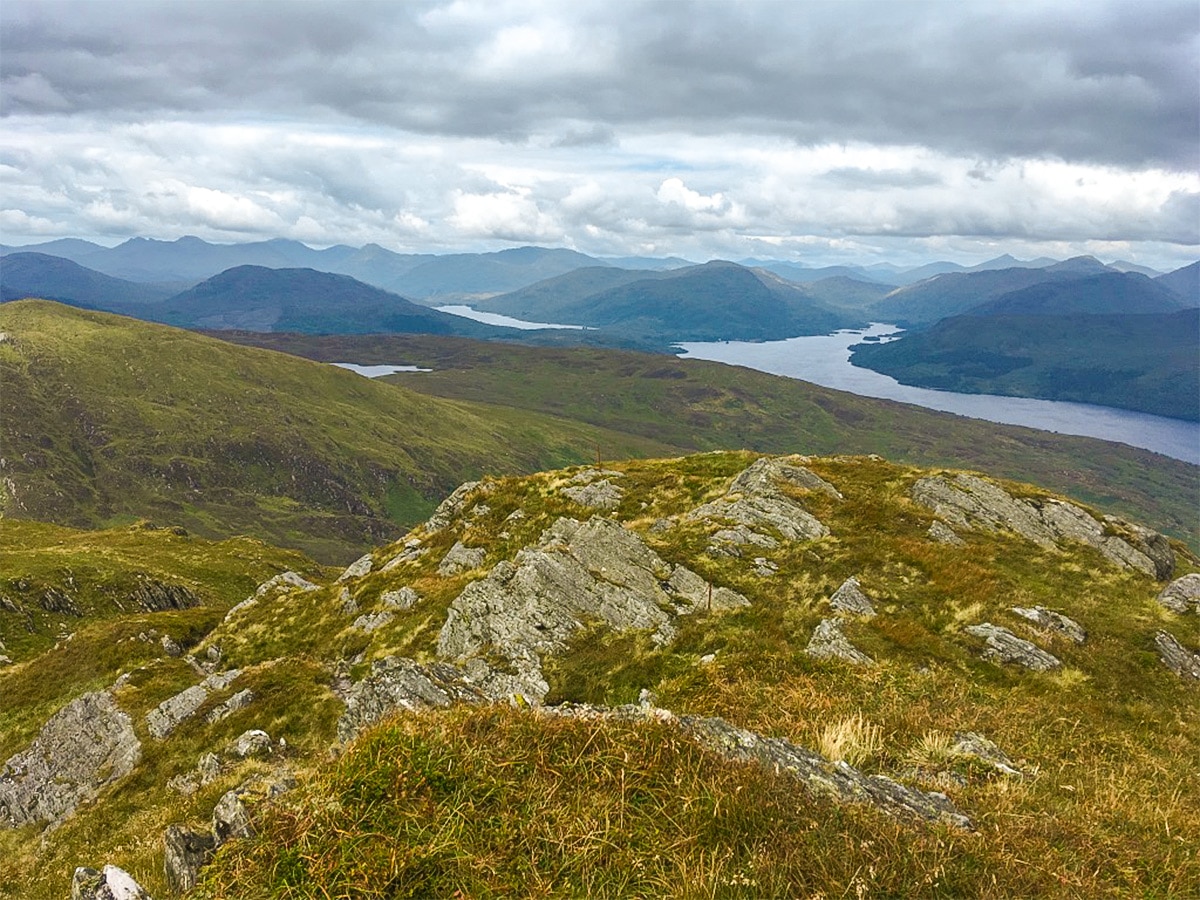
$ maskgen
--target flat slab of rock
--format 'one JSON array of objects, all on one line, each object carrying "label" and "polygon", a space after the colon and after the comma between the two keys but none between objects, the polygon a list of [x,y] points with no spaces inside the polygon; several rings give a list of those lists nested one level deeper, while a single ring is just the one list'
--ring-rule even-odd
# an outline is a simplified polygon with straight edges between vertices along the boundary
[{"label": "flat slab of rock", "polygon": [[191,686],[161,703],[147,714],[146,721],[148,729],[153,737],[159,740],[165,739],[181,724],[193,716],[206,701],[211,691],[222,690],[240,675],[240,670],[232,669],[225,672],[211,675],[199,684]]},{"label": "flat slab of rock", "polygon": [[339,720],[337,730],[339,740],[348,741],[369,725],[394,712],[448,707],[457,703],[480,704],[489,700],[469,679],[461,669],[443,663],[421,664],[404,657],[390,657],[373,662],[369,676],[352,685],[343,696],[346,710]]},{"label": "flat slab of rock", "polygon": [[837,658],[856,665],[866,666],[875,664],[873,659],[852,645],[841,630],[842,620],[836,617],[821,621],[816,628],[805,651],[810,656],[817,658]]},{"label": "flat slab of rock", "polygon": [[1017,777],[1025,777],[1023,773],[1015,766],[1013,762],[994,742],[982,735],[975,732],[960,732],[955,735],[955,743],[949,752],[953,756],[977,760],[1006,775]]},{"label": "flat slab of rock", "polygon": [[987,643],[982,658],[993,662],[1017,665],[1033,671],[1048,671],[1061,667],[1061,661],[1054,656],[1028,641],[1019,638],[1007,629],[987,623],[969,626],[964,630],[971,635],[985,639]]},{"label": "flat slab of rock", "polygon": [[361,557],[349,565],[337,578],[337,582],[344,582],[351,579],[363,577],[371,572],[373,564],[372,558],[370,554],[366,554]]},{"label": "flat slab of rock", "polygon": [[452,603],[439,636],[438,655],[444,659],[461,661],[494,653],[505,661],[524,697],[536,703],[549,691],[541,672],[541,656],[564,650],[570,637],[588,622],[602,622],[616,630],[648,630],[657,644],[664,645],[674,639],[676,617],[705,609],[722,610],[749,605],[746,597],[725,588],[713,586],[688,569],[666,563],[636,533],[611,520],[597,516],[585,523],[564,517],[545,530],[536,545],[521,550],[513,561],[498,562],[485,579],[469,584]]},{"label": "flat slab of rock", "polygon": [[1031,608],[1013,607],[1012,612],[1032,622],[1044,631],[1060,634],[1081,645],[1087,641],[1087,631],[1074,620],[1064,615],[1041,606]]},{"label": "flat slab of rock", "polygon": [[582,506],[604,510],[610,510],[618,508],[625,492],[618,486],[608,479],[602,479],[583,485],[568,486],[562,490],[563,494]]},{"label": "flat slab of rock", "polygon": [[1178,613],[1185,614],[1189,612],[1200,614],[1200,573],[1191,573],[1174,580],[1161,591],[1157,598],[1162,605]]},{"label": "flat slab of rock", "polygon": [[850,576],[837,590],[830,599],[830,605],[833,609],[869,618],[878,615],[871,601],[861,589],[860,584],[855,576]]},{"label": "flat slab of rock", "polygon": [[437,571],[441,575],[447,577],[459,574],[481,566],[486,556],[486,548],[478,547],[468,547],[460,541],[454,544],[440,563]]},{"label": "flat slab of rock", "polygon": [[1025,499],[1015,498],[999,486],[973,475],[959,474],[951,479],[940,476],[921,478],[911,488],[912,498],[952,525],[963,529],[1010,530],[1047,549],[1055,548],[1059,540],[1072,540],[1092,546],[1111,561],[1125,568],[1132,568],[1159,579],[1169,578],[1174,568],[1174,555],[1166,538],[1149,530],[1113,519],[1106,520],[1107,524],[1128,533],[1134,543],[1107,531],[1105,525],[1081,508],[1069,503],[1051,499],[1038,503]]},{"label": "flat slab of rock", "polygon": [[29,824],[57,822],[70,815],[79,804],[94,797],[107,785],[127,776],[141,759],[141,747],[130,718],[107,692],[94,692],[74,700],[50,718],[28,749],[12,756],[0,771],[0,826],[17,827]]},{"label": "flat slab of rock", "polygon": [[1154,641],[1161,659],[1166,666],[1182,678],[1200,681],[1200,654],[1194,653],[1184,648],[1170,633],[1163,631],[1158,631],[1155,636]]}]

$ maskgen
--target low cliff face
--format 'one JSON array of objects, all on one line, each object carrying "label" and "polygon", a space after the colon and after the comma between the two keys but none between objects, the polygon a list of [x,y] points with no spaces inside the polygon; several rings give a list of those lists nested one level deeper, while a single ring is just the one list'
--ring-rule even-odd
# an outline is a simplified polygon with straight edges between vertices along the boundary
[{"label": "low cliff face", "polygon": [[[1199,876],[1192,761],[1200,754],[1200,617],[1196,616],[1200,562],[1178,543],[1025,486],[963,472],[917,470],[870,457],[759,458],[738,452],[577,468],[463,485],[422,526],[338,571],[278,572],[242,598],[219,605],[196,583],[198,607],[137,610],[143,641],[126,634],[120,615],[84,619],[51,650],[34,647],[0,671],[0,718],[10,755],[0,775],[0,891],[62,897],[77,866],[81,885],[114,865],[153,895],[233,896],[321,890],[406,895],[728,894],[734,896],[866,893],[985,895],[1177,893]],[[81,647],[101,647],[79,676],[65,663]],[[23,620],[0,608],[3,640]]]}]

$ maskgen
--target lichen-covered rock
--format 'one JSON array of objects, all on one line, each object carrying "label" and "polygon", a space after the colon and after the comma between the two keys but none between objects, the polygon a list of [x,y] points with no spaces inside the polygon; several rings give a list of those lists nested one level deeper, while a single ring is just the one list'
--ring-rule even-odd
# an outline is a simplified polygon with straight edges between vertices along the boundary
[{"label": "lichen-covered rock", "polygon": [[285,593],[295,590],[306,592],[317,590],[319,586],[304,578],[294,571],[286,571],[271,578],[259,585],[254,594],[232,607],[225,615],[225,621],[229,621],[235,614],[246,608],[252,606],[269,593]]},{"label": "lichen-covered rock", "polygon": [[1154,642],[1163,663],[1174,673],[1187,680],[1200,680],[1200,654],[1192,652],[1183,647],[1173,635],[1161,630],[1155,634]]},{"label": "lichen-covered rock", "polygon": [[1200,614],[1200,573],[1189,573],[1171,582],[1157,595],[1158,602],[1177,613],[1185,614],[1189,612]]},{"label": "lichen-covered rock", "polygon": [[544,531],[537,545],[521,551],[513,562],[498,562],[485,579],[469,584],[452,604],[439,636],[438,653],[443,659],[462,660],[491,653],[505,660],[527,699],[538,703],[549,689],[541,673],[541,656],[562,651],[568,640],[587,621],[600,621],[617,630],[648,630],[657,644],[666,645],[675,635],[674,618],[703,609],[722,610],[748,605],[746,598],[728,589],[712,586],[688,569],[666,563],[634,532],[613,521],[597,517],[585,523],[563,517]]},{"label": "lichen-covered rock", "polygon": [[438,568],[438,573],[443,576],[448,577],[480,567],[486,558],[486,549],[481,547],[468,547],[460,541],[454,544],[443,559]]},{"label": "lichen-covered rock", "polygon": [[564,495],[583,506],[604,510],[617,509],[624,495],[624,491],[607,478],[591,483],[566,487],[561,491]]},{"label": "lichen-covered rock", "polygon": [[152,900],[151,895],[143,889],[129,873],[118,867],[111,865],[105,865],[103,871],[82,867],[77,867],[72,878],[71,896],[72,900]]},{"label": "lichen-covered rock", "polygon": [[0,771],[0,825],[11,827],[60,821],[72,813],[79,804],[94,797],[106,786],[128,775],[141,759],[141,747],[130,718],[107,692],[93,692],[78,698],[51,716],[29,747],[11,757]]},{"label": "lichen-covered rock", "polygon": [[1024,773],[1017,769],[1013,762],[994,742],[982,735],[975,732],[960,732],[955,735],[955,742],[950,751],[951,756],[976,760],[1003,774],[1016,777],[1024,777]]},{"label": "lichen-covered rock", "polygon": [[841,630],[842,620],[836,617],[822,620],[814,631],[805,652],[815,658],[836,658],[858,665],[873,665],[874,661],[871,657],[854,647]]},{"label": "lichen-covered rock", "polygon": [[1108,520],[1109,524],[1129,535],[1133,543],[1106,530],[1105,525],[1081,508],[1067,502],[1051,499],[1036,503],[1030,500],[1015,498],[998,486],[973,475],[960,474],[949,480],[941,475],[919,479],[911,490],[912,498],[951,524],[964,529],[1010,530],[1047,549],[1056,548],[1058,540],[1071,540],[1092,546],[1111,561],[1125,568],[1132,568],[1159,579],[1168,578],[1174,566],[1174,556],[1166,539],[1157,533],[1113,519]]},{"label": "lichen-covered rock", "polygon": [[1079,623],[1064,615],[1041,606],[1031,608],[1013,607],[1012,612],[1032,622],[1043,630],[1060,634],[1079,644],[1085,643],[1087,639],[1087,632]]},{"label": "lichen-covered rock", "polygon": [[371,554],[365,554],[349,565],[337,578],[337,582],[343,582],[353,579],[363,577],[371,572],[373,564]]},{"label": "lichen-covered rock", "polygon": [[936,542],[951,546],[962,547],[966,546],[966,542],[961,537],[942,521],[938,520],[934,520],[928,531],[930,539]]},{"label": "lichen-covered rock", "polygon": [[222,703],[210,711],[206,717],[206,722],[211,724],[223,720],[235,712],[248,706],[256,697],[250,689],[244,689],[235,693]]},{"label": "lichen-covered rock", "polygon": [[395,617],[392,612],[386,610],[375,613],[359,616],[354,622],[352,627],[370,633],[390,623]]},{"label": "lichen-covered rock", "polygon": [[339,741],[348,741],[366,726],[394,712],[402,710],[413,711],[434,708],[444,708],[456,703],[480,704],[489,700],[465,675],[461,669],[443,663],[421,664],[403,657],[388,657],[374,662],[368,676],[348,689],[342,698],[347,708],[338,723],[337,730]]},{"label": "lichen-covered rock", "polygon": [[212,835],[217,849],[231,839],[250,837],[253,832],[247,808],[238,790],[230,790],[223,795],[215,806],[212,816]]},{"label": "lichen-covered rock", "polygon": [[251,756],[259,756],[269,754],[272,748],[272,741],[268,733],[260,729],[251,729],[242,733],[231,745],[230,752],[239,758],[245,758]]},{"label": "lichen-covered rock", "polygon": [[381,567],[380,572],[384,573],[388,572],[402,564],[415,561],[428,552],[427,548],[422,546],[422,539],[410,535],[403,543],[401,551],[391,558]]},{"label": "lichen-covered rock", "polygon": [[871,601],[863,592],[856,576],[851,576],[840,586],[830,599],[830,605],[833,609],[869,618],[877,615],[876,611]]},{"label": "lichen-covered rock", "polygon": [[778,460],[763,457],[734,478],[723,497],[692,510],[686,517],[692,520],[727,521],[736,523],[758,533],[772,529],[787,540],[811,540],[829,535],[828,529],[798,503],[781,490],[780,483],[807,490],[819,490],[841,499],[841,495],[832,486],[805,468],[786,464]]},{"label": "lichen-covered rock", "polygon": [[744,524],[738,524],[730,528],[722,528],[711,535],[708,552],[719,555],[742,557],[742,547],[751,546],[767,549],[776,549],[779,545],[779,541],[770,536],[756,531]]},{"label": "lichen-covered rock", "polygon": [[424,526],[424,531],[429,535],[442,531],[450,525],[463,511],[474,493],[479,493],[485,495],[489,492],[487,486],[478,481],[470,481],[462,484],[451,493],[437,508]]},{"label": "lichen-covered rock", "polygon": [[994,662],[1018,665],[1033,671],[1048,671],[1061,666],[1061,661],[1032,643],[1017,637],[1006,629],[989,623],[968,626],[965,631],[971,635],[985,639],[986,643],[983,658]]},{"label": "lichen-covered rock", "polygon": [[965,829],[972,828],[969,818],[958,811],[944,794],[910,788],[882,775],[866,775],[844,762],[833,763],[817,753],[780,738],[765,737],[734,726],[722,719],[683,716],[678,719],[681,729],[709,749],[726,758],[754,762],[773,771],[785,773],[801,782],[810,793],[842,803],[868,804],[890,814],[909,821],[942,823]]},{"label": "lichen-covered rock", "polygon": [[178,824],[169,825],[164,834],[164,873],[168,884],[174,893],[181,894],[191,890],[196,886],[200,869],[210,861],[215,850],[215,841],[211,832],[195,830]]},{"label": "lichen-covered rock", "polygon": [[210,675],[201,683],[188,688],[162,702],[146,716],[147,727],[153,737],[161,741],[171,734],[180,724],[193,716],[206,701],[211,691],[222,690],[240,675],[240,670],[232,669],[225,672]]},{"label": "lichen-covered rock", "polygon": [[386,609],[404,610],[410,608],[420,601],[420,596],[410,587],[406,586],[394,591],[385,591],[380,596],[380,600]]}]

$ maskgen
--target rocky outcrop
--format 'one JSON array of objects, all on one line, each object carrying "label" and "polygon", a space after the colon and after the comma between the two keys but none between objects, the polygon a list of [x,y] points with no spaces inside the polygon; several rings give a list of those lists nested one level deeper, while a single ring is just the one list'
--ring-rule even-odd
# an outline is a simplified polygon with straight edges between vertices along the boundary
[{"label": "rocky outcrop", "polygon": [[805,651],[810,656],[817,658],[837,658],[856,665],[865,666],[873,665],[874,661],[871,657],[854,647],[841,630],[843,620],[837,617],[822,620],[815,629]]},{"label": "rocky outcrop", "polygon": [[230,696],[227,700],[211,710],[204,719],[210,724],[220,721],[249,705],[256,697],[250,689],[243,689]]},{"label": "rocky outcrop", "polygon": [[318,590],[318,586],[292,571],[286,571],[271,578],[259,585],[254,594],[232,607],[226,614],[224,620],[229,621],[236,613],[255,604],[269,593],[282,594],[289,593],[294,590],[305,592]]},{"label": "rocky outcrop", "polygon": [[223,673],[211,675],[199,684],[191,686],[161,703],[147,714],[146,719],[148,729],[153,737],[159,740],[165,739],[183,722],[192,717],[206,701],[211,691],[222,690],[240,674],[240,670],[234,669]]},{"label": "rocky outcrop", "polygon": [[371,614],[365,614],[358,617],[351,626],[367,633],[371,633],[393,621],[395,617],[394,613],[386,610]]},{"label": "rocky outcrop", "polygon": [[618,507],[624,495],[624,490],[612,482],[612,478],[622,476],[619,472],[589,468],[575,475],[571,480],[571,485],[562,489],[563,495],[586,507],[603,510],[612,510]]},{"label": "rocky outcrop", "polygon": [[72,878],[71,900],[152,900],[151,895],[143,889],[129,873],[118,867],[106,864],[102,871],[84,867],[77,867]]},{"label": "rocky outcrop", "polygon": [[131,599],[146,612],[189,609],[200,605],[201,599],[196,593],[184,585],[170,584],[150,579],[142,579],[132,594]]},{"label": "rocky outcrop", "polygon": [[233,742],[229,749],[230,753],[240,759],[255,756],[263,756],[269,754],[272,748],[272,741],[270,736],[267,732],[260,729],[252,729],[244,732]]},{"label": "rocky outcrop", "polygon": [[177,823],[167,828],[164,834],[164,874],[172,893],[181,894],[191,890],[196,886],[200,869],[210,861],[215,851],[216,843],[211,832],[192,829]]},{"label": "rocky outcrop", "polygon": [[513,676],[514,691],[537,703],[549,690],[541,672],[541,656],[565,650],[568,639],[588,621],[599,621],[616,630],[647,630],[659,646],[674,639],[676,617],[703,609],[722,610],[748,605],[746,598],[733,591],[711,585],[686,568],[667,564],[636,534],[615,521],[597,517],[585,523],[562,517],[543,533],[537,545],[521,550],[513,562],[498,562],[485,579],[469,584],[452,604],[439,636],[438,653],[441,658],[460,661],[492,653],[504,660]]},{"label": "rocky outcrop", "polygon": [[419,595],[410,587],[405,586],[395,591],[385,591],[380,596],[380,600],[385,609],[404,610],[410,608],[420,601]]},{"label": "rocky outcrop", "polygon": [[341,573],[337,579],[338,584],[352,579],[360,578],[370,573],[372,569],[373,563],[371,554],[365,554],[353,562]]},{"label": "rocky outcrop", "polygon": [[1169,578],[1174,568],[1174,556],[1166,539],[1157,533],[1110,518],[1105,521],[1111,528],[1124,532],[1128,539],[1109,532],[1104,525],[1080,507],[1054,499],[1037,501],[1015,498],[1000,487],[973,475],[960,474],[951,479],[940,476],[922,478],[915,483],[911,491],[912,498],[950,524],[963,529],[978,528],[991,531],[1010,530],[1047,549],[1056,548],[1058,540],[1071,540],[1092,546],[1111,561],[1125,568],[1132,568],[1159,579]]},{"label": "rocky outcrop", "polygon": [[11,757],[0,771],[0,824],[10,827],[62,821],[81,803],[94,797],[106,786],[128,775],[141,759],[141,747],[130,718],[107,692],[88,693],[71,702],[49,719],[29,748]]},{"label": "rocky outcrop", "polygon": [[470,481],[462,484],[451,493],[437,508],[424,526],[424,530],[427,535],[431,535],[441,531],[450,526],[463,512],[475,493],[485,495],[490,492],[487,486],[478,481]]},{"label": "rocky outcrop", "polygon": [[837,590],[830,599],[830,606],[840,612],[845,612],[868,618],[876,616],[876,611],[871,601],[863,592],[857,577],[851,575]]},{"label": "rocky outcrop", "polygon": [[445,708],[457,703],[480,704],[489,700],[466,676],[462,669],[442,663],[422,664],[403,657],[389,657],[374,662],[367,677],[348,688],[343,695],[346,710],[339,720],[337,730],[339,741],[348,741],[369,725],[392,713],[403,710],[411,711],[435,708]]},{"label": "rocky outcrop", "polygon": [[1032,643],[1017,637],[1006,629],[987,623],[969,626],[965,630],[968,634],[985,639],[986,645],[982,655],[985,660],[1001,663],[1017,665],[1033,671],[1048,671],[1061,667],[1061,661]]},{"label": "rocky outcrop", "polygon": [[776,459],[761,458],[734,478],[723,497],[692,510],[686,517],[692,520],[730,522],[744,526],[754,532],[770,537],[766,532],[774,531],[787,540],[813,540],[828,535],[828,529],[797,502],[782,491],[781,484],[803,490],[820,491],[838,499],[842,497],[834,487],[804,467],[790,465]]},{"label": "rocky outcrop", "polygon": [[240,791],[232,790],[223,794],[214,808],[212,816],[212,836],[218,848],[229,840],[251,836],[253,832],[248,811]]},{"label": "rocky outcrop", "polygon": [[486,558],[486,549],[481,547],[468,547],[460,541],[454,544],[443,559],[438,568],[438,574],[447,577],[459,574],[480,567]]},{"label": "rocky outcrop", "polygon": [[1200,615],[1200,573],[1189,573],[1171,582],[1159,593],[1157,599],[1159,603],[1177,613],[1184,614],[1191,612]]},{"label": "rocky outcrop", "polygon": [[403,564],[415,561],[427,553],[427,548],[423,547],[421,539],[411,535],[404,540],[400,552],[391,557],[379,570],[382,574],[388,572]]},{"label": "rocky outcrop", "polygon": [[1173,635],[1161,630],[1155,634],[1154,641],[1156,648],[1163,663],[1173,672],[1186,680],[1200,681],[1200,654],[1192,652],[1183,647]]},{"label": "rocky outcrop", "polygon": [[1087,639],[1087,632],[1079,623],[1064,615],[1041,606],[1031,608],[1013,607],[1012,612],[1030,621],[1044,631],[1060,634],[1078,644],[1084,644]]}]

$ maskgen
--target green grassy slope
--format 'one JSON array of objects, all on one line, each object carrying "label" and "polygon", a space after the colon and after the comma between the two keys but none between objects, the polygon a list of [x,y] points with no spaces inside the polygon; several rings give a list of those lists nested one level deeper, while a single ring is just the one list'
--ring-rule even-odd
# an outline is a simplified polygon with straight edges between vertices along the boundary
[{"label": "green grassy slope", "polygon": [[1030,479],[1109,511],[1147,522],[1200,548],[1200,525],[1195,516],[1200,497],[1200,470],[1195,466],[1127,446],[974,420],[902,404],[865,398],[743,368],[702,361],[593,349],[530,349],[458,340],[416,337],[309,337],[241,334],[229,337],[321,359],[352,360],[365,363],[412,363],[434,368],[433,372],[405,384],[434,395],[535,409],[691,449],[749,448],[765,452],[874,453],[920,465],[966,465],[1006,477]]},{"label": "green grassy slope", "polygon": [[[741,727],[856,759],[861,770],[948,794],[976,830],[904,825],[870,808],[838,806],[810,795],[784,775],[723,761],[657,720],[554,720],[507,706],[403,716],[383,722],[334,759],[328,751],[341,705],[333,690],[339,677],[361,678],[374,660],[398,653],[429,661],[451,601],[480,571],[440,576],[438,562],[456,540],[487,549],[486,569],[511,559],[560,516],[592,515],[561,494],[577,470],[493,479],[444,532],[423,535],[426,555],[383,571],[402,545],[378,548],[372,573],[308,592],[266,597],[198,638],[197,654],[217,645],[257,700],[225,720],[208,724],[201,713],[160,743],[145,736],[144,712],[197,679],[179,660],[147,656],[116,696],[147,746],[137,770],[44,839],[34,828],[0,832],[0,891],[34,900],[64,896],[75,865],[113,863],[129,870],[155,897],[165,896],[161,834],[169,822],[204,823],[221,793],[280,764],[298,771],[300,786],[271,805],[251,799],[258,835],[225,845],[197,897],[799,897],[1185,897],[1200,877],[1200,783],[1192,776],[1200,745],[1200,709],[1194,687],[1163,667],[1153,649],[1153,633],[1163,628],[1194,649],[1200,640],[1196,616],[1171,613],[1153,599],[1162,585],[1067,540],[1046,549],[1008,532],[962,531],[963,548],[929,540],[933,513],[909,499],[913,483],[931,472],[863,457],[814,458],[804,463],[844,496],[789,489],[789,495],[829,527],[829,536],[754,550],[779,568],[761,575],[752,560],[707,551],[712,524],[686,519],[686,512],[722,493],[755,454],[715,452],[686,458],[612,463],[625,496],[611,514],[663,558],[744,595],[751,604],[734,612],[683,615],[674,642],[656,647],[648,633],[586,628],[547,668],[553,700],[634,703],[644,687],[675,714],[718,715]],[[848,637],[877,661],[866,669],[809,657],[803,650],[838,584],[856,575],[880,615],[846,624]],[[63,698],[82,690],[66,661],[79,648],[113,640],[135,626],[105,619],[13,672],[0,669],[0,723],[19,713],[13,688],[56,673]],[[171,790],[167,779],[193,770],[202,754],[257,726],[288,742],[265,760],[227,760],[218,780],[185,797]],[[983,661],[967,624],[997,622],[1058,655],[1063,668],[1039,674]],[[960,731],[980,731],[1009,755],[1025,777],[1005,776],[946,750]],[[422,599],[367,635],[340,606],[344,587],[364,614],[384,608],[383,592],[411,585]],[[1073,617],[1089,632],[1085,645],[1035,630],[1009,610],[1038,603]],[[134,661],[103,656],[87,682],[108,684]],[[1200,569],[1200,561],[1176,544],[1177,574]],[[1004,485],[1015,495],[1045,502],[1047,493],[1032,485]]]},{"label": "green grassy slope", "polygon": [[36,300],[0,305],[0,330],[9,336],[0,346],[0,454],[5,460],[0,487],[0,513],[91,528],[146,517],[211,536],[245,533],[306,550],[322,559],[346,560],[421,518],[454,486],[485,471],[527,471],[593,457],[597,443],[622,456],[661,452],[667,444],[651,437],[621,435],[536,413],[441,400],[294,357],[236,346],[174,329]]},{"label": "green grassy slope", "polygon": [[862,345],[854,350],[852,363],[890,375],[905,384],[969,393],[985,393],[1092,403],[1196,421],[1200,418],[1200,311],[1185,310],[1167,314],[1117,315],[974,315],[945,319],[929,329],[884,344]]}]

